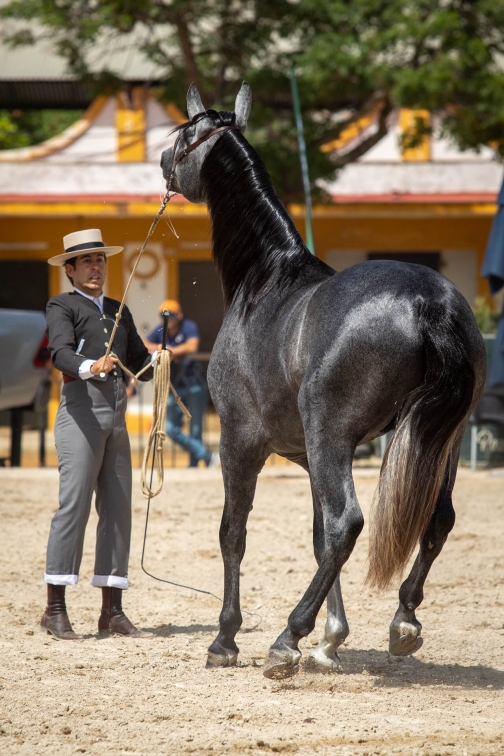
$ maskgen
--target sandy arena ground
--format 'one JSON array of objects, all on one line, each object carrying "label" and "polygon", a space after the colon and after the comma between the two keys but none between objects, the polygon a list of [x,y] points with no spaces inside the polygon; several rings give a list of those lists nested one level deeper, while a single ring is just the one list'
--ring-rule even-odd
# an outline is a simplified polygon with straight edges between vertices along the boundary
[{"label": "sandy arena ground", "polygon": [[[80,585],[67,591],[69,611],[75,630],[86,635],[80,643],[57,642],[37,630],[46,592],[41,580],[49,522],[57,500],[56,470],[8,469],[0,470],[2,532],[0,600],[2,662],[0,673],[0,754],[104,754],[119,755],[277,753],[353,755],[404,754],[473,756],[504,753],[504,479],[502,473],[460,471],[455,495],[458,523],[427,581],[425,601],[417,614],[423,625],[424,645],[416,657],[392,658],[387,654],[388,626],[397,605],[397,588],[380,595],[363,587],[368,531],[363,533],[341,579],[352,634],[341,651],[342,673],[330,676],[315,674],[304,663],[298,676],[276,683],[263,678],[261,664],[269,646],[284,627],[288,614],[308,585],[315,568],[311,544],[311,502],[308,478],[294,467],[268,468],[260,477],[242,570],[242,607],[263,616],[260,626],[250,631],[257,618],[248,616],[237,639],[242,652],[237,669],[205,670],[206,649],[216,633],[219,604],[214,598],[156,582],[141,572],[140,563],[145,507],[136,477],[130,590],[125,596],[125,607],[132,620],[156,634],[148,640],[99,639],[95,633],[101,594],[91,587],[95,517],[89,525]],[[162,495],[154,501],[147,547],[146,567],[157,575],[222,594],[222,570],[217,538],[224,489],[219,471],[168,470]],[[377,469],[357,469],[356,490],[366,516],[377,480]],[[301,642],[305,659],[324,622],[325,608],[312,637]]]}]

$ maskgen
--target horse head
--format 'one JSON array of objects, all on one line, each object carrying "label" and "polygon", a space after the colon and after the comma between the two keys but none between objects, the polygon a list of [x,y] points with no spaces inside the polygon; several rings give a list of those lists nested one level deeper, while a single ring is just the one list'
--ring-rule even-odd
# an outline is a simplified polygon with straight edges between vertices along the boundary
[{"label": "horse head", "polygon": [[219,112],[205,109],[196,85],[192,82],[187,95],[187,111],[190,120],[177,128],[178,134],[175,144],[163,152],[161,158],[161,167],[169,190],[182,194],[190,201],[196,203],[205,201],[204,193],[200,177],[201,168],[206,157],[222,134],[227,129],[236,129],[244,133],[251,108],[252,90],[244,80],[236,98],[234,112]]}]

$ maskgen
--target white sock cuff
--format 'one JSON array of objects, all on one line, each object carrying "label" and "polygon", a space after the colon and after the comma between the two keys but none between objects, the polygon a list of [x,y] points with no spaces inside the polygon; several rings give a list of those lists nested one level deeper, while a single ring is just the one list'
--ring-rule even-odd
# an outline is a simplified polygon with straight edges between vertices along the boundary
[{"label": "white sock cuff", "polygon": [[75,585],[78,583],[79,577],[78,575],[58,575],[44,573],[44,582],[48,584],[57,585]]},{"label": "white sock cuff", "polygon": [[118,588],[122,590],[127,590],[129,586],[127,577],[122,577],[114,575],[94,575],[91,582],[93,586],[98,587],[113,587]]}]

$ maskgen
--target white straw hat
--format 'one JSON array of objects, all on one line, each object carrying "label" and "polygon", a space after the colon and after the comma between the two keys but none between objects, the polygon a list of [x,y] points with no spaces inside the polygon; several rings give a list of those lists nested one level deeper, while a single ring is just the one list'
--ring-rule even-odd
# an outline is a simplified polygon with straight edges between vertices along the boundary
[{"label": "white straw hat", "polygon": [[121,252],[124,248],[121,246],[112,246],[108,247],[104,245],[100,229],[88,229],[71,233],[67,235],[63,238],[64,253],[53,257],[48,260],[49,264],[55,266],[63,264],[66,261],[75,257],[91,252],[103,252],[107,257]]}]

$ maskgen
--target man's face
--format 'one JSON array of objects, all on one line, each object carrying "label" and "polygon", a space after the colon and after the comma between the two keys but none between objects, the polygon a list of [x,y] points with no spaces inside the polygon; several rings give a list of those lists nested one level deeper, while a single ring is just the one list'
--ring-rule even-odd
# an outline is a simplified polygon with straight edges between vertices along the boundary
[{"label": "man's face", "polygon": [[171,337],[177,334],[179,330],[181,320],[182,320],[183,316],[181,312],[177,313],[170,313],[168,320],[168,331]]},{"label": "man's face", "polygon": [[102,294],[106,276],[106,258],[103,252],[93,252],[77,256],[75,270],[69,263],[65,267],[66,271],[73,279],[73,283],[74,287],[94,297],[98,297]]}]

